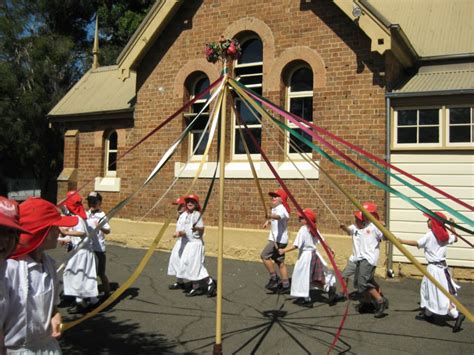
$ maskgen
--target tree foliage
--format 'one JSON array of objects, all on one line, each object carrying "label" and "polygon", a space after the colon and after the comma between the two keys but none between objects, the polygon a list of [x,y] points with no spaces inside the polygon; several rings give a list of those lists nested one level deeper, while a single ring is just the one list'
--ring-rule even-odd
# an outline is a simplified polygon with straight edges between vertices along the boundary
[{"label": "tree foliage", "polygon": [[33,178],[40,182],[44,196],[51,199],[55,197],[55,181],[62,168],[62,154],[63,148],[62,133],[53,127],[49,127],[46,115],[90,66],[92,47],[92,35],[94,19],[98,11],[101,30],[101,48],[103,64],[113,63],[119,52],[145,15],[152,1],[141,0],[131,1],[45,0],[8,0],[0,2],[0,194],[6,194],[6,179]]}]

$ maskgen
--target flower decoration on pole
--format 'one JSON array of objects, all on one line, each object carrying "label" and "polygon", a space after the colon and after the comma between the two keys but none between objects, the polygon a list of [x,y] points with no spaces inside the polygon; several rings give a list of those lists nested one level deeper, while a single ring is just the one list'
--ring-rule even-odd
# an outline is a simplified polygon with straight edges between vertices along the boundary
[{"label": "flower decoration on pole", "polygon": [[223,36],[218,42],[214,42],[206,43],[205,48],[205,52],[206,58],[210,63],[215,63],[220,60],[226,62],[237,59],[241,53],[241,48],[239,42],[235,39],[226,39]]}]

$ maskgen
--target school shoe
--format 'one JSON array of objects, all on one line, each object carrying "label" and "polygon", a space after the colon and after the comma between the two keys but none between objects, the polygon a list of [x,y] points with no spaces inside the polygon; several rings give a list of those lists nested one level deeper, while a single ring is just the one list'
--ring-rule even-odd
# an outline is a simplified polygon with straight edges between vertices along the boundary
[{"label": "school shoe", "polygon": [[301,298],[296,298],[293,302],[293,304],[299,305],[305,302],[305,299],[300,297]]},{"label": "school shoe", "polygon": [[334,306],[337,302],[336,288],[334,286],[330,286],[328,292],[328,302],[329,306]]},{"label": "school shoe", "polygon": [[313,302],[309,300],[303,300],[303,302],[298,304],[300,306],[308,308],[313,308]]},{"label": "school shoe", "polygon": [[381,318],[385,316],[386,304],[384,298],[382,303],[378,303],[376,307],[376,312],[375,310],[374,317],[377,318]]},{"label": "school shoe", "polygon": [[276,279],[271,278],[265,286],[266,289],[274,291],[272,290],[275,290],[277,288],[280,282],[280,281],[279,277],[274,278]]},{"label": "school shoe", "polygon": [[170,290],[184,289],[184,283],[179,282],[175,282],[175,283],[169,285],[168,288]]},{"label": "school shoe", "polygon": [[187,297],[191,297],[203,295],[204,293],[201,288],[196,288],[198,289],[191,289],[191,291],[190,291],[184,295]]},{"label": "school shoe", "polygon": [[217,287],[217,283],[216,280],[212,279],[211,280],[211,284],[208,284],[207,289],[207,297],[212,297],[216,296]]},{"label": "school shoe", "polygon": [[291,288],[291,286],[289,285],[286,287],[282,285],[280,289],[278,291],[279,294],[290,294]]},{"label": "school shoe", "polygon": [[88,312],[88,307],[85,307],[78,304],[75,305],[67,309],[67,312],[70,314],[83,314]]},{"label": "school shoe", "polygon": [[364,302],[358,303],[360,304],[355,305],[355,309],[361,314],[369,313],[373,313],[374,311],[374,307],[373,303],[369,302],[370,303]]},{"label": "school shoe", "polygon": [[453,330],[453,333],[459,332],[461,329],[462,324],[465,319],[465,316],[461,313],[460,312],[458,318],[457,316],[452,332]]},{"label": "school shoe", "polygon": [[387,298],[384,296],[382,296],[383,299],[385,304],[385,308],[386,310],[389,309],[389,302],[388,298]]}]

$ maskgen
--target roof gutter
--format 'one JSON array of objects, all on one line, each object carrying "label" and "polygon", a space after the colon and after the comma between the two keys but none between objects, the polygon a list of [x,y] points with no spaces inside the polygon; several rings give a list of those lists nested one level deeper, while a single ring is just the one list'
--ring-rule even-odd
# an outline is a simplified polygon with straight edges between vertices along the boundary
[{"label": "roof gutter", "polygon": [[414,92],[389,92],[385,94],[385,97],[390,98],[394,98],[415,97],[438,96],[448,96],[459,95],[474,94],[474,89],[461,89],[459,90],[444,90],[436,91]]}]

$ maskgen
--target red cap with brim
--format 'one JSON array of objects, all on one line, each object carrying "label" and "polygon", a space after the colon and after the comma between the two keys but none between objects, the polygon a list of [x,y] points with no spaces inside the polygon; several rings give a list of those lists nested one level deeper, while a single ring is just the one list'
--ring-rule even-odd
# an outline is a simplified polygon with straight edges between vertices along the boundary
[{"label": "red cap with brim", "polygon": [[13,229],[23,233],[32,233],[24,228],[19,224],[18,209],[18,204],[16,201],[8,199],[0,195],[0,226]]},{"label": "red cap with brim", "polygon": [[185,204],[185,201],[183,197],[181,197],[177,198],[174,202],[173,200],[172,205],[181,205]]},{"label": "red cap with brim", "polygon": [[190,194],[190,195],[184,197],[185,202],[186,201],[190,200],[194,201],[197,205],[197,210],[200,211],[201,211],[201,207],[199,202],[199,198],[198,196],[194,194]]},{"label": "red cap with brim", "polygon": [[[436,238],[439,242],[447,242],[449,239],[449,235],[446,228],[445,229],[444,224],[433,217],[425,213],[422,214],[430,220],[431,220],[431,229]],[[441,212],[433,212],[437,215],[443,219],[447,219],[446,215],[445,215]]]},{"label": "red cap with brim", "polygon": [[32,234],[21,233],[19,241],[16,250],[12,253],[11,258],[17,258],[26,255],[37,249],[43,242],[52,226],[65,227],[74,227],[78,222],[78,218],[75,216],[61,216],[56,206],[49,202],[40,198],[29,198],[19,206],[19,217],[20,225],[30,231]]},{"label": "red cap with brim", "polygon": [[361,211],[357,211],[353,213],[355,214],[354,215],[358,220],[363,221],[364,221],[364,216],[362,212]]},{"label": "red cap with brim", "polygon": [[[310,209],[310,208],[302,209],[305,216],[309,219],[314,222],[316,222],[317,214]],[[298,212],[298,216],[301,218],[304,218],[303,214],[302,214]]]},{"label": "red cap with brim", "polygon": [[87,219],[87,216],[84,207],[82,203],[82,198],[77,191],[69,191],[66,196],[67,196],[66,199],[63,204],[65,205],[68,210],[74,214],[80,216],[83,220]]},{"label": "red cap with brim", "polygon": [[290,213],[290,208],[288,203],[287,200],[288,197],[286,193],[283,189],[278,189],[276,190],[268,193],[268,194],[273,197],[280,197],[282,201],[283,206],[284,206],[288,213]]}]

